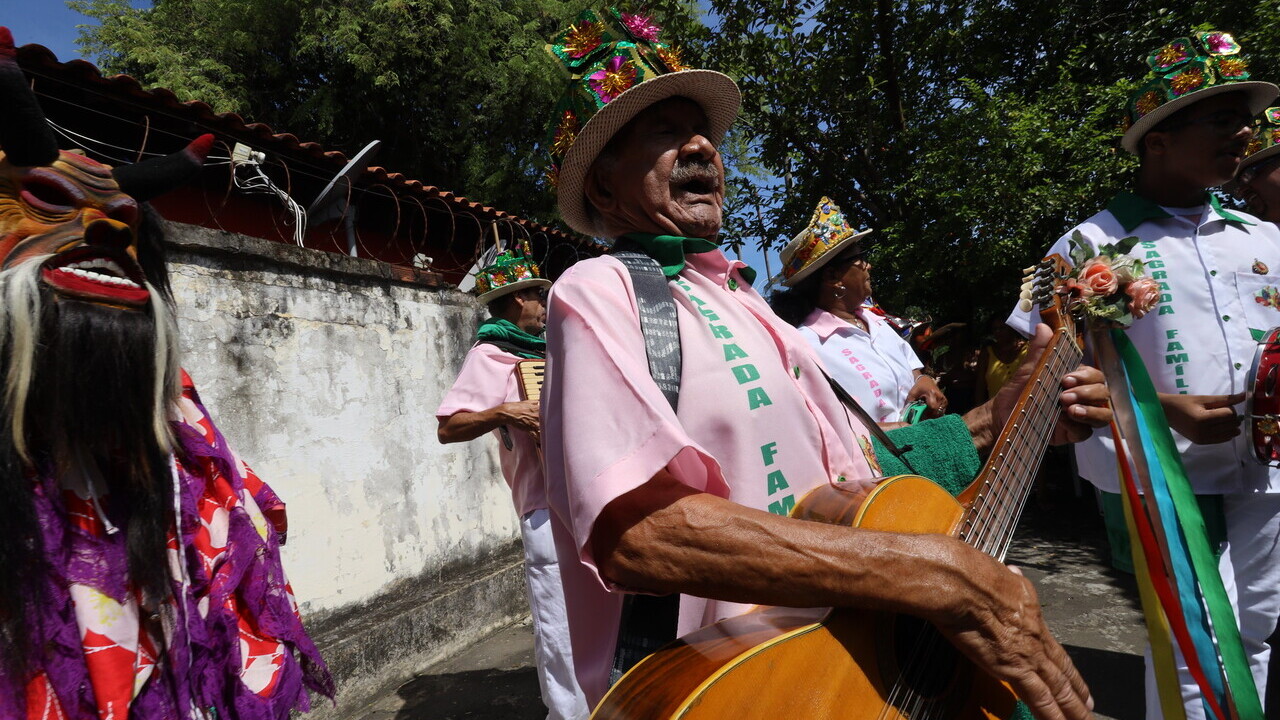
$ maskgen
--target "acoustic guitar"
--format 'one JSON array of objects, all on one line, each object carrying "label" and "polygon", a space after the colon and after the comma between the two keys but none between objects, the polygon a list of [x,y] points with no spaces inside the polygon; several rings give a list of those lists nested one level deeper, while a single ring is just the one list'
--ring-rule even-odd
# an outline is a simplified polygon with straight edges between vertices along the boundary
[{"label": "acoustic guitar", "polygon": [[[831,720],[888,719],[971,720],[1009,717],[1017,699],[1009,688],[969,662],[928,623],[910,616],[851,608],[794,609],[765,607],[700,629],[665,646],[636,665],[606,695],[592,715],[593,720]],[[977,479],[957,497],[920,475],[887,477],[868,492],[856,493],[835,484],[824,484],[806,495],[791,514],[796,518],[899,533],[939,533],[953,536],[1003,561],[1057,418],[1061,378],[1080,364],[1083,337],[1055,292],[1068,268],[1056,255],[1035,266],[1023,287],[1023,298],[1036,301],[1054,333]]]}]

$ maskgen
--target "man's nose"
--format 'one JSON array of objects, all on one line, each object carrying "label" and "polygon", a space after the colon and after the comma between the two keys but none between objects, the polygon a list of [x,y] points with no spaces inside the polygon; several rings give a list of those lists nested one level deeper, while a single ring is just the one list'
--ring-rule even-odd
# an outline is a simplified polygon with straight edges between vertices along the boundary
[{"label": "man's nose", "polygon": [[705,160],[709,160],[715,157],[717,151],[713,143],[703,133],[695,133],[682,145],[680,155],[683,158],[699,158]]}]

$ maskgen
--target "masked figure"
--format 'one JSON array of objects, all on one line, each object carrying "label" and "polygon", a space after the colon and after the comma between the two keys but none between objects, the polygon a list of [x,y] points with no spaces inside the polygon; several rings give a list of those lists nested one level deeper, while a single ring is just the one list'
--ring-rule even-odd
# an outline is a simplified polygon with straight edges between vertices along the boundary
[{"label": "masked figure", "polygon": [[0,415],[0,675],[0,718],[115,718],[284,719],[292,709],[307,709],[307,687],[332,697],[333,682],[301,622],[278,556],[285,528],[284,505],[229,449],[178,362],[176,329],[158,222],[142,201],[179,184],[200,167],[213,141],[207,134],[172,156],[114,170],[78,154],[60,151],[18,66],[11,34],[0,27],[0,267],[0,376],[3,380],[3,411]]}]

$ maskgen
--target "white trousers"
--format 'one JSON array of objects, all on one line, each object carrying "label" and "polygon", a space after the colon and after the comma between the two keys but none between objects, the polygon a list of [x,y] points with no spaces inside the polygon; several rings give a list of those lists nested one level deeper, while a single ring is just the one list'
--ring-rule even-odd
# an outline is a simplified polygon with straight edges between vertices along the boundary
[{"label": "white trousers", "polygon": [[[1280,494],[1224,495],[1228,547],[1219,564],[1224,583],[1239,621],[1243,646],[1260,697],[1264,705],[1270,650],[1266,640],[1276,628],[1280,609]],[[1182,694],[1188,720],[1201,720],[1207,716],[1202,697],[1179,652],[1176,657]],[[1150,720],[1161,720],[1162,716],[1148,647],[1146,655],[1146,717]]]},{"label": "white trousers", "polygon": [[589,712],[584,695],[577,682],[573,665],[564,595],[548,510],[540,509],[526,514],[520,521],[525,557],[526,589],[532,617],[535,658],[542,699],[548,710],[548,720],[587,720]]}]

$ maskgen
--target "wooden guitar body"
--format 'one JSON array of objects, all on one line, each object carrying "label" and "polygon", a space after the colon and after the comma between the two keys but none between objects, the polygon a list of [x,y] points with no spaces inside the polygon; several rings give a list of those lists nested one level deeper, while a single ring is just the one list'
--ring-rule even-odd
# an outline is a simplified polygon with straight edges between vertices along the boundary
[{"label": "wooden guitar body", "polygon": [[[677,640],[640,662],[608,693],[592,715],[593,720],[835,720],[933,718],[952,720],[983,720],[1010,717],[1016,699],[1009,689],[963,659],[929,624],[907,616],[865,610],[764,608],[702,628]],[[822,485],[803,498],[792,514],[795,518],[883,531],[957,535],[966,509],[938,485],[922,477],[905,475],[885,479],[869,493],[852,493],[836,485]]]}]

